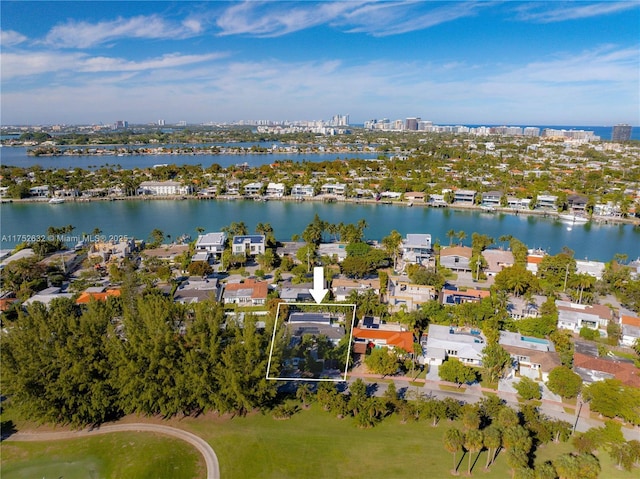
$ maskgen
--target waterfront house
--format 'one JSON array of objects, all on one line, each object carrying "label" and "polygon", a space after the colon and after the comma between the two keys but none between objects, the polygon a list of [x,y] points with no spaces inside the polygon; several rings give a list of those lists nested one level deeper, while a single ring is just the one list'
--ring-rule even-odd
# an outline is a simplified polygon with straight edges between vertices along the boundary
[{"label": "waterfront house", "polygon": [[106,262],[114,260],[121,260],[127,257],[136,250],[135,240],[132,238],[117,242],[113,241],[101,242],[94,242],[90,244],[87,254],[89,259],[97,258],[102,262]]},{"label": "waterfront house", "polygon": [[441,249],[440,254],[440,265],[453,271],[471,272],[470,261],[472,254],[472,248],[461,246],[455,246],[453,247],[446,247]]},{"label": "waterfront house", "polygon": [[431,365],[440,365],[447,359],[451,357],[459,359],[462,362],[470,365],[481,366],[482,362],[483,350],[486,344],[485,340],[482,334],[479,330],[449,326],[430,324],[428,329],[425,355],[427,363]]},{"label": "waterfront house", "polygon": [[297,257],[297,252],[307,244],[304,242],[281,242],[276,249],[276,254],[281,258],[287,257],[291,258],[294,262],[298,262]]},{"label": "waterfront house", "polygon": [[284,183],[279,183],[269,182],[267,186],[266,192],[266,196],[273,198],[282,198],[285,194],[285,187]]},{"label": "waterfront house", "polygon": [[264,254],[266,245],[264,235],[241,235],[233,237],[232,246],[232,254],[243,254],[247,256],[254,256],[260,254]]},{"label": "waterfront house", "polygon": [[317,255],[320,257],[327,256],[341,262],[347,257],[346,247],[346,243],[329,242],[331,243],[319,243],[317,250]]},{"label": "waterfront house", "polygon": [[327,183],[321,186],[321,193],[327,195],[331,195],[344,196],[346,193],[346,184],[342,183]]},{"label": "waterfront house", "polygon": [[394,313],[403,310],[409,312],[418,310],[421,304],[437,299],[438,293],[433,286],[427,285],[420,285],[411,283],[406,277],[394,276],[389,276],[387,291],[387,300],[389,308],[389,312]]},{"label": "waterfront house", "polygon": [[222,255],[227,239],[226,233],[222,232],[213,232],[211,233],[207,233],[203,235],[199,235],[196,241],[195,250],[198,252],[207,252],[216,255]]},{"label": "waterfront house", "polygon": [[475,190],[470,190],[460,189],[455,191],[454,192],[454,203],[459,204],[464,204],[471,205],[475,204],[475,200],[477,193]]},{"label": "waterfront house", "polygon": [[551,210],[555,211],[557,208],[557,201],[558,197],[555,195],[542,194],[537,196],[536,203],[536,209],[545,210]]},{"label": "waterfront house", "polygon": [[640,318],[636,316],[627,315],[623,314],[620,318],[621,334],[620,344],[624,346],[633,347],[640,338]]},{"label": "waterfront house", "polygon": [[428,204],[435,207],[444,207],[448,206],[447,202],[446,202],[444,194],[429,194]]},{"label": "waterfront house", "polygon": [[399,331],[375,329],[354,327],[352,331],[353,337],[355,344],[366,344],[368,349],[379,348],[385,347],[389,349],[399,348],[409,354],[413,354],[413,348],[414,340],[413,333],[408,331]]},{"label": "waterfront house", "polygon": [[537,275],[539,265],[540,265],[543,259],[546,254],[544,251],[530,251],[527,257],[527,262],[526,269],[531,272],[535,275]]},{"label": "waterfront house", "polygon": [[567,202],[570,212],[582,214],[585,213],[587,202],[588,204],[588,198],[585,196],[577,194],[572,194],[567,196]]},{"label": "waterfront house", "polygon": [[252,279],[248,279],[241,283],[230,283],[225,286],[222,297],[225,304],[237,304],[241,306],[255,306],[267,304],[266,303],[268,292],[268,282],[260,282]]},{"label": "waterfront house", "polygon": [[156,258],[162,261],[165,261],[171,264],[175,263],[177,257],[189,251],[189,245],[185,244],[181,245],[163,245],[157,248],[150,249],[146,249],[142,251],[143,257]]},{"label": "waterfront house", "polygon": [[192,187],[189,185],[182,185],[181,183],[174,181],[142,181],[137,191],[138,195],[172,196],[179,195],[189,195],[192,191]]},{"label": "waterfront house", "polygon": [[29,193],[31,197],[45,198],[49,196],[50,188],[48,185],[43,185],[41,186],[37,186],[29,188]]},{"label": "waterfront house", "polygon": [[292,188],[291,192],[291,196],[297,199],[311,198],[315,196],[315,193],[313,185],[307,184],[309,185],[295,184]]},{"label": "waterfront house", "polygon": [[576,274],[586,274],[593,277],[597,280],[601,280],[605,269],[605,263],[596,261],[580,260],[576,260]]},{"label": "waterfront house", "polygon": [[402,258],[405,263],[426,264],[431,257],[432,249],[431,238],[431,234],[407,234],[406,238],[402,242]]},{"label": "waterfront house", "polygon": [[513,254],[511,251],[507,251],[495,249],[488,249],[483,251],[482,250],[482,255],[487,263],[487,267],[483,270],[487,276],[494,276],[505,268],[513,266],[515,262]]},{"label": "waterfront house", "polygon": [[517,332],[500,331],[499,344],[511,355],[515,370],[522,375],[536,380],[541,379],[547,382],[549,372],[562,364],[552,342],[548,340],[524,336]]},{"label": "waterfront house", "polygon": [[253,182],[246,184],[244,187],[244,195],[247,196],[257,196],[261,195],[263,187],[263,183],[261,182]]},{"label": "waterfront house", "polygon": [[600,335],[606,337],[607,334],[606,329],[607,325],[613,318],[612,311],[606,306],[598,304],[590,305],[572,303],[568,301],[556,300],[555,304],[558,310],[558,319],[557,328],[564,329],[578,333],[584,327],[596,330],[599,330]]},{"label": "waterfront house", "polygon": [[423,192],[408,192],[404,194],[405,201],[406,200],[411,202],[415,202],[424,203],[425,201],[425,193]]},{"label": "waterfront house", "polygon": [[482,200],[481,205],[485,207],[494,208],[501,206],[501,199],[504,194],[500,191],[490,191],[488,192],[483,192],[481,195]]}]

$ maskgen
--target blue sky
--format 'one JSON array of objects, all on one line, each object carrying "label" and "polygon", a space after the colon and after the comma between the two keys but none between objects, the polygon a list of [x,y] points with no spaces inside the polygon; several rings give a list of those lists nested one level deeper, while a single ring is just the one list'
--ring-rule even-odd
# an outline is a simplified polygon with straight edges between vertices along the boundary
[{"label": "blue sky", "polygon": [[640,125],[640,2],[535,1],[407,2],[371,1],[322,2],[253,1],[243,2],[51,2],[1,1],[1,124],[112,123],[118,119],[140,124],[158,121],[199,123],[256,119],[287,120],[327,119],[336,114],[349,114],[353,124],[384,117],[394,119],[416,116],[441,124],[609,125],[621,122]]}]

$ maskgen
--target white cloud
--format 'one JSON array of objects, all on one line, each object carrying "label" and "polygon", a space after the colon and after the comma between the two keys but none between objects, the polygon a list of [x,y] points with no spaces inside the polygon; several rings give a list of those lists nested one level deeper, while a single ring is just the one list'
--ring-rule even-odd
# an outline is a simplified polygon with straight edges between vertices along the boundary
[{"label": "white cloud", "polygon": [[570,2],[561,4],[550,2],[536,2],[522,6],[519,10],[519,19],[521,20],[542,23],[550,23],[567,21],[611,14],[631,9],[636,9],[640,5],[636,2],[628,1],[626,2],[604,2],[591,4],[587,4],[580,2]]},{"label": "white cloud", "polygon": [[3,54],[1,58],[2,72],[2,77],[4,81],[19,77],[26,77],[39,75],[47,73],[62,72],[77,73],[81,72],[90,73],[131,72],[180,67],[217,60],[227,55],[223,53],[215,53],[199,55],[183,55],[179,53],[166,54],[160,57],[139,61],[131,61],[121,58],[100,56],[92,57],[85,53],[63,53],[55,51],[44,51],[42,52],[30,52],[8,53]]},{"label": "white cloud", "polygon": [[456,2],[440,4],[436,1],[436,7],[427,6],[426,2],[387,3],[383,2],[372,4],[367,4],[344,15],[344,25],[354,25],[347,31],[368,33],[375,36],[385,36],[394,35],[431,28],[440,24],[475,15],[478,9],[491,6],[494,2]]},{"label": "white cloud", "polygon": [[251,35],[261,37],[275,37],[324,24],[353,33],[366,33],[375,36],[384,36],[395,35],[428,28],[458,19],[475,15],[478,9],[491,6],[494,2],[455,2],[443,4],[435,1],[435,6],[422,1],[398,2],[373,2],[369,1],[324,3],[307,3],[275,2],[269,3],[248,1],[228,8],[215,20],[221,35]]},{"label": "white cloud", "polygon": [[587,51],[577,54],[568,54],[556,55],[556,58],[544,61],[533,62],[498,77],[506,81],[519,82],[539,82],[549,84],[603,82],[624,82],[635,83],[638,87],[640,79],[640,51],[637,47],[621,49],[614,49],[610,47],[604,47],[599,49]]},{"label": "white cloud", "polygon": [[[417,115],[439,122],[513,123],[527,121],[549,124],[580,124],[596,122],[633,121],[637,116],[638,93],[637,50],[606,47],[571,57],[563,54],[548,60],[513,66],[489,64],[477,65],[449,62],[437,63],[384,61],[350,64],[339,61],[311,61],[287,62],[270,59],[258,62],[234,60],[216,63],[213,67],[197,58],[165,56],[135,63],[117,59],[80,59],[81,68],[115,72],[109,77],[88,73],[74,76],[72,85],[62,80],[40,88],[19,91],[3,90],[3,119],[9,123],[33,122],[36,115],[53,115],[38,121],[71,123],[101,121],[111,121],[115,118],[126,118],[133,122],[144,122],[159,118],[185,119],[191,122],[268,118],[273,119],[297,119],[328,118],[337,112],[350,113],[354,120],[384,116],[395,118]],[[134,73],[143,66],[148,69],[163,68],[161,75]],[[180,64],[191,60],[190,68]]]},{"label": "white cloud", "polygon": [[344,12],[351,10],[359,4],[353,2],[319,3],[308,3],[296,4],[289,2],[275,2],[269,3],[249,1],[231,6],[224,11],[216,20],[216,25],[220,30],[219,35],[229,35],[248,34],[263,37],[275,37],[302,30],[329,22],[338,17]]},{"label": "white cloud", "polygon": [[27,40],[27,37],[23,35],[18,32],[11,30],[0,30],[0,44],[5,47],[16,45],[21,43]]},{"label": "white cloud", "polygon": [[87,72],[116,72],[171,68],[205,62],[223,58],[224,54],[191,55],[182,55],[178,53],[164,55],[160,57],[139,62],[129,61],[120,58],[102,57],[95,57],[89,58],[82,62],[78,67],[78,71]]},{"label": "white cloud", "polygon": [[173,24],[156,15],[138,16],[130,18],[118,18],[114,20],[95,23],[72,21],[53,27],[45,38],[45,43],[52,46],[64,48],[88,48],[120,38],[145,38],[152,39],[169,38],[173,39],[186,38],[199,33],[201,27],[194,21],[187,21],[182,24]]}]

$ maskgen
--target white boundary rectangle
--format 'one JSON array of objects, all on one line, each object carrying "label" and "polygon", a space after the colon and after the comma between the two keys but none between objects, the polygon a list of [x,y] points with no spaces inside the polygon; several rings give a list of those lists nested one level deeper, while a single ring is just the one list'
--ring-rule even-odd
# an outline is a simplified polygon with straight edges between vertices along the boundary
[{"label": "white boundary rectangle", "polygon": [[[353,335],[353,329],[355,321],[356,304],[333,303],[303,303],[297,302],[293,303],[285,302],[278,303],[278,305],[272,338],[269,355],[266,375],[266,379],[270,380],[314,382],[343,382],[347,380],[347,376],[349,365],[349,359],[351,352],[351,346]],[[351,325],[349,338],[349,342],[345,367],[343,379],[319,378],[305,378],[283,377],[273,377],[269,376],[275,342],[276,335],[278,328],[278,319],[280,315],[280,305],[295,306],[328,306],[351,307],[353,308],[353,314],[351,320]]]}]

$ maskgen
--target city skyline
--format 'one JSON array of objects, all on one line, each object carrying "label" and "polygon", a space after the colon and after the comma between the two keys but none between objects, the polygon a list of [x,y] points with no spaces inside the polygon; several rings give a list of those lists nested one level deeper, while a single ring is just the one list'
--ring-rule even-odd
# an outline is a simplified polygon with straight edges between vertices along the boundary
[{"label": "city skyline", "polygon": [[640,4],[636,2],[259,2],[1,2],[1,38],[2,124],[109,123],[121,118],[133,123],[151,123],[163,118],[168,123],[232,122],[249,119],[329,119],[338,112],[350,115],[351,123],[363,123],[382,114],[392,119],[415,116],[441,124],[520,124],[591,125],[640,124]]}]

